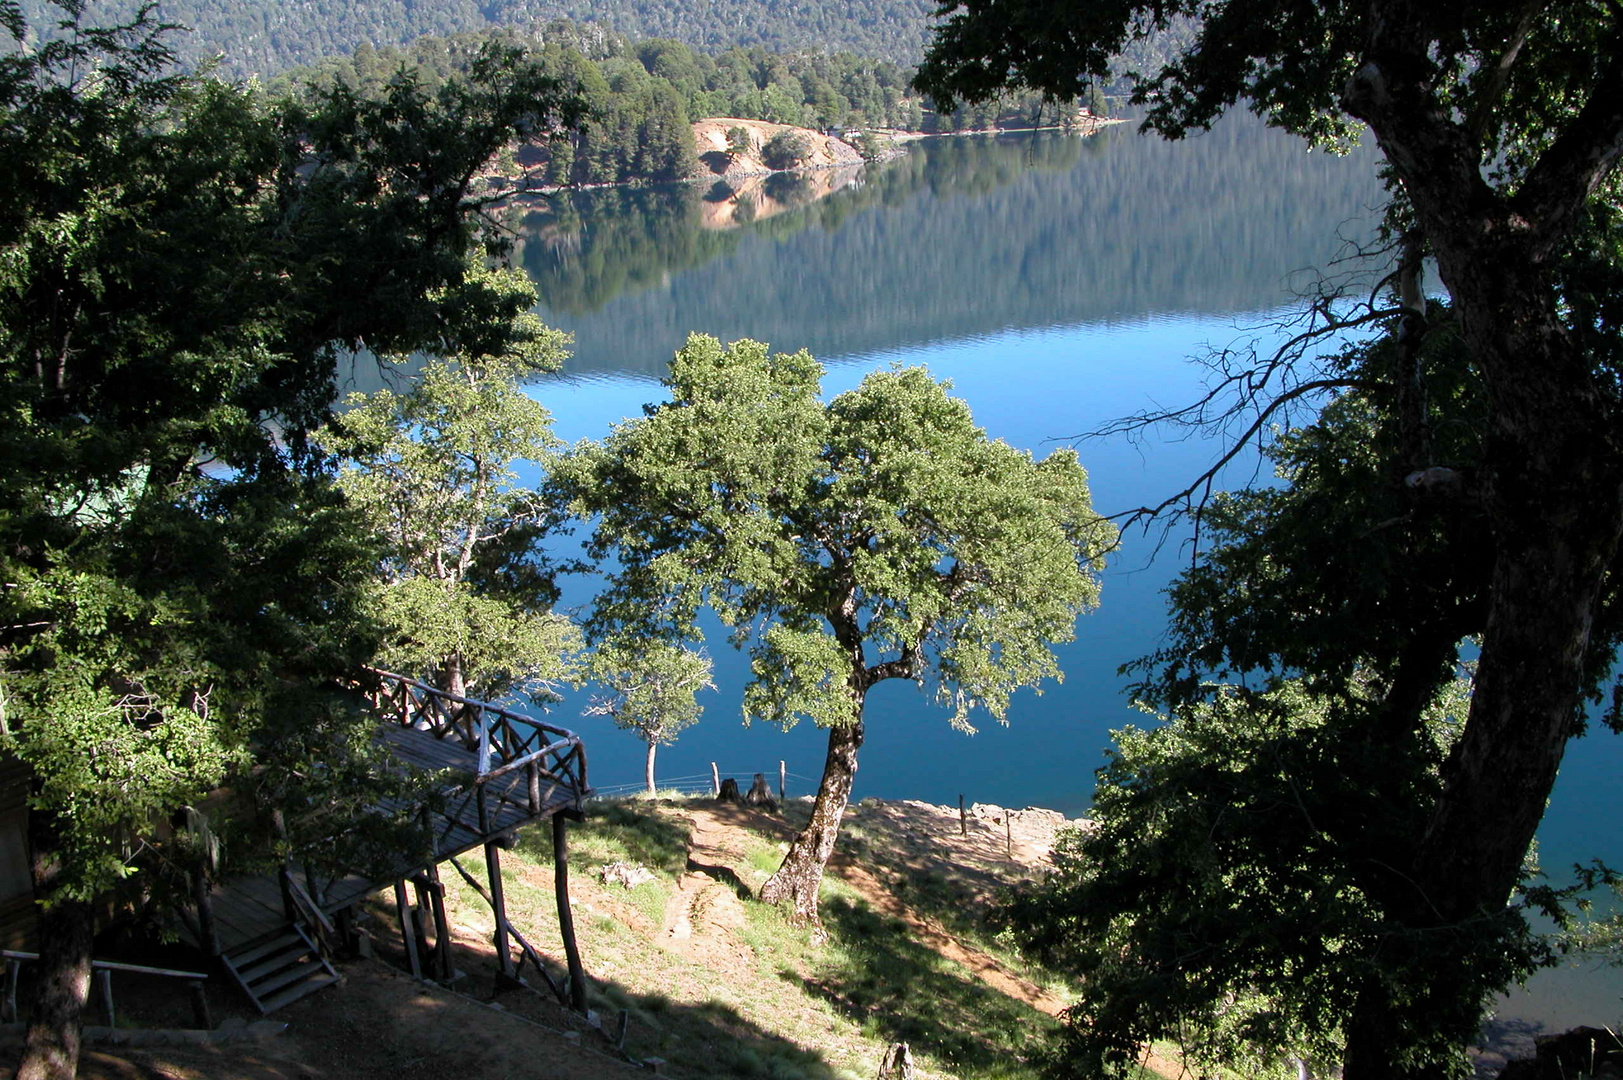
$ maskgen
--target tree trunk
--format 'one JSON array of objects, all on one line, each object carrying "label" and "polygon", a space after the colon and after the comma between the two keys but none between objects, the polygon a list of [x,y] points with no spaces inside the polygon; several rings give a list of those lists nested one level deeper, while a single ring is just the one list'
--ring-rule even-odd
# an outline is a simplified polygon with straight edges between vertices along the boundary
[{"label": "tree trunk", "polygon": [[[1373,0],[1363,57],[1342,99],[1349,112],[1368,122],[1409,198],[1460,315],[1464,337],[1487,392],[1489,415],[1480,486],[1495,548],[1486,626],[1468,722],[1442,770],[1442,791],[1410,868],[1413,890],[1391,915],[1400,926],[1428,942],[1459,941],[1457,949],[1435,944],[1425,958],[1433,1030],[1465,1040],[1491,986],[1471,974],[1493,922],[1503,919],[1581,707],[1594,616],[1623,531],[1623,451],[1611,391],[1596,380],[1595,361],[1565,330],[1549,265],[1616,148],[1616,64],[1594,92],[1611,112],[1590,117],[1592,131],[1573,128],[1574,146],[1594,144],[1592,154],[1548,154],[1538,178],[1510,196],[1494,190],[1481,178],[1481,148],[1474,134],[1437,106],[1425,6],[1416,0]],[[1371,981],[1349,1019],[1346,1080],[1385,1080],[1406,1076],[1403,1004],[1387,986]],[[1398,997],[1416,1001],[1411,985]]]},{"label": "tree trunk", "polygon": [[439,680],[439,689],[447,693],[461,697],[468,697],[463,662],[463,658],[460,652],[452,652],[443,657]]},{"label": "tree trunk", "polygon": [[648,741],[645,768],[645,776],[648,796],[652,798],[656,795],[655,774],[655,760],[657,745],[654,741]]},{"label": "tree trunk", "polygon": [[[74,1080],[80,1053],[84,1012],[90,991],[94,917],[90,903],[59,898],[43,909],[38,922],[39,952],[24,1050],[15,1074],[16,1080]],[[61,871],[50,814],[35,809],[29,816],[31,874],[36,898],[49,898],[56,888]]]},{"label": "tree trunk", "polygon": [[[832,854],[843,814],[848,802],[857,768],[857,753],[864,739],[864,728],[860,719],[855,723],[831,728],[824,770],[808,824],[793,842],[780,868],[761,888],[760,898],[763,902],[787,906],[792,922],[818,926],[818,894],[825,867]],[[861,717],[861,703],[859,699],[856,715]]]}]

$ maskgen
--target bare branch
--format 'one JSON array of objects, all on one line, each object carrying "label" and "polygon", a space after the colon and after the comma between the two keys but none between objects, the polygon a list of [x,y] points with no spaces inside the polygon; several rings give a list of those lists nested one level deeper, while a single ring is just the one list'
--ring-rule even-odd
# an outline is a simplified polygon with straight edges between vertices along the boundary
[{"label": "bare branch", "polygon": [[[1363,327],[1388,321],[1401,313],[1402,308],[1376,307],[1377,296],[1394,280],[1390,275],[1373,288],[1367,301],[1355,307],[1356,314],[1336,314],[1336,296],[1328,293],[1313,298],[1305,311],[1279,325],[1303,322],[1307,325],[1259,360],[1254,345],[1218,350],[1204,361],[1217,375],[1200,397],[1188,405],[1146,411],[1124,417],[1072,438],[1072,442],[1119,436],[1137,439],[1150,429],[1170,425],[1194,432],[1205,431],[1225,436],[1227,447],[1216,460],[1182,488],[1156,504],[1140,506],[1105,516],[1127,528],[1161,520],[1168,531],[1176,521],[1191,517],[1195,524],[1194,546],[1198,552],[1200,517],[1222,472],[1249,446],[1259,443],[1270,425],[1296,403],[1336,390],[1367,386],[1369,382],[1315,367],[1316,377],[1303,379],[1296,374],[1312,348]],[[1241,417],[1251,418],[1235,431]]]},{"label": "bare branch", "polygon": [[1179,503],[1188,504],[1198,492],[1201,496],[1197,503],[1202,506],[1209,500],[1212,487],[1221,471],[1240,454],[1250,442],[1264,430],[1276,414],[1297,400],[1331,390],[1368,386],[1368,381],[1344,378],[1327,378],[1299,383],[1273,398],[1261,408],[1238,438],[1231,440],[1229,447],[1218,459],[1184,488],[1152,507],[1144,506],[1106,516],[1106,520],[1119,521],[1128,526],[1160,517]]},{"label": "bare branch", "polygon": [[1528,0],[1521,13],[1513,36],[1488,74],[1488,81],[1480,90],[1466,125],[1473,140],[1480,144],[1496,103],[1502,94],[1512,69],[1532,29],[1534,18],[1544,7],[1544,0]]}]

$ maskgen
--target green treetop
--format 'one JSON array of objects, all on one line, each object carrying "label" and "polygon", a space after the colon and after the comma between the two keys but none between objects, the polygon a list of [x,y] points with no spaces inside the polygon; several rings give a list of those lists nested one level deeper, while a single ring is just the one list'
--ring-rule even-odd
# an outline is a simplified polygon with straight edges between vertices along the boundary
[{"label": "green treetop", "polygon": [[[473,177],[511,139],[552,131],[575,111],[556,83],[497,49],[482,54],[471,80],[426,95],[408,78],[366,103],[338,90],[296,106],[213,81],[168,77],[164,31],[144,16],[121,28],[84,26],[79,3],[62,5],[71,31],[36,48],[13,3],[0,2],[0,25],[14,42],[0,57],[0,743],[32,770],[29,830],[42,959],[21,1077],[72,1076],[86,990],[95,900],[154,889],[182,854],[168,820],[224,781],[247,789],[279,774],[277,755],[308,753],[337,784],[350,774],[333,755],[367,753],[350,679],[378,644],[364,598],[377,553],[306,434],[327,415],[340,351],[411,354],[478,339],[480,354],[499,354],[512,320],[469,300],[468,252],[501,246],[480,230]],[[322,811],[313,787],[292,807],[267,790],[259,809]]]},{"label": "green treetop", "polygon": [[967,407],[921,369],[880,371],[826,404],[819,400],[820,365],[807,353],[773,355],[759,342],[724,345],[697,334],[676,354],[667,383],[672,400],[617,428],[603,444],[579,446],[559,474],[578,511],[599,516],[588,550],[617,562],[590,624],[594,631],[680,639],[691,635],[699,609],[711,606],[750,655],[753,677],[745,691],[744,714],[788,726],[805,717],[829,729],[829,752],[811,820],[762,894],[815,923],[818,887],[852,788],[868,690],[884,679],[910,679],[929,688],[966,732],[977,708],[1002,721],[1014,690],[1060,676],[1050,645],[1071,638],[1077,617],[1098,602],[1097,568],[1115,532],[1092,512],[1085,474],[1069,450],[1037,461],[975,427]]},{"label": "green treetop", "polygon": [[622,729],[635,731],[646,743],[645,779],[648,796],[655,796],[655,759],[658,746],[672,744],[680,733],[700,720],[704,708],[696,702],[697,692],[715,688],[711,680],[712,664],[707,654],[665,641],[642,639],[626,639],[606,641],[594,651],[589,662],[589,675],[605,688],[605,692],[594,695],[586,711],[592,715],[608,715]]},{"label": "green treetop", "polygon": [[432,682],[454,694],[494,699],[517,689],[540,703],[552,697],[551,686],[567,675],[565,658],[577,636],[568,620],[549,611],[556,592],[537,545],[555,519],[532,491],[516,484],[516,462],[545,460],[557,445],[547,410],[523,392],[520,380],[560,365],[568,339],[530,314],[536,294],[521,273],[472,267],[456,303],[483,311],[489,321],[508,320],[493,355],[490,342],[454,342],[455,352],[429,360],[407,391],[353,395],[323,436],[324,445],[344,459],[338,482],[386,544],[379,614],[387,632],[380,663]]},{"label": "green treetop", "polygon": [[[1381,954],[1393,967],[1370,972],[1347,1021],[1347,1080],[1429,1075],[1439,1062],[1426,1025],[1463,1044],[1487,998],[1475,971],[1479,946],[1501,929],[1570,738],[1580,732],[1598,674],[1611,669],[1617,640],[1599,617],[1612,606],[1623,537],[1623,403],[1618,376],[1623,264],[1618,225],[1623,206],[1623,8],[1584,2],[1507,5],[1378,0],[1357,4],[1284,0],[1067,3],[1061,0],[951,1],[916,83],[942,103],[984,100],[1016,87],[1073,99],[1107,73],[1109,54],[1180,15],[1199,15],[1200,32],[1181,54],[1137,82],[1147,126],[1173,138],[1205,128],[1238,103],[1319,145],[1368,129],[1389,165],[1399,278],[1392,330],[1396,362],[1378,375],[1392,401],[1380,434],[1397,451],[1366,477],[1361,506],[1396,505],[1393,517],[1369,517],[1319,539],[1339,545],[1381,624],[1415,647],[1392,653],[1389,689],[1368,730],[1393,735],[1399,776],[1413,769],[1405,748],[1421,738],[1429,686],[1445,663],[1436,642],[1453,615],[1481,620],[1481,653],[1467,722],[1410,834],[1416,839],[1387,856],[1389,886],[1382,891],[1394,943]],[[1412,603],[1433,585],[1409,579],[1410,553],[1399,546],[1385,564],[1356,559],[1360,547],[1399,528],[1420,544],[1440,519],[1471,528],[1473,546],[1440,572],[1470,579],[1438,594],[1440,609]],[[1250,406],[1272,411],[1283,378],[1286,398],[1320,382],[1300,364],[1262,364],[1233,378]],[[1425,341],[1435,334],[1458,334],[1477,414],[1456,418],[1443,409],[1452,377]],[[1417,280],[1423,254],[1432,258],[1458,318],[1433,327]],[[1435,945],[1424,966],[1406,964],[1410,937]],[[1337,609],[1327,598],[1302,597],[1297,613]]]}]

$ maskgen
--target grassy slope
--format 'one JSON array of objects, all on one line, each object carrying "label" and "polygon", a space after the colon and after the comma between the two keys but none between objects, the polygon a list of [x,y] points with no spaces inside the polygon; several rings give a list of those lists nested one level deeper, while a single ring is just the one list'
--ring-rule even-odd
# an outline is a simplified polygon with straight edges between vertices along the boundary
[{"label": "grassy slope", "polygon": [[[749,896],[780,859],[783,823],[739,811],[720,826],[708,817],[697,823],[680,802],[600,804],[572,836],[572,891],[577,929],[594,986],[594,1007],[608,1017],[623,1007],[632,1013],[626,1049],[635,1057],[662,1056],[676,1075],[822,1080],[873,1077],[889,1043],[908,1041],[923,1076],[1014,1080],[1038,1075],[1031,1057],[1055,1022],[1049,1015],[988,985],[983,976],[937,950],[944,933],[978,954],[997,951],[975,927],[993,875],[968,867],[963,881],[937,868],[919,873],[908,855],[888,847],[885,831],[865,832],[858,812],[843,843],[861,863],[847,874],[864,884],[853,888],[835,868],[824,888],[826,942],[820,945]],[[549,836],[537,829],[503,858],[510,919],[545,954],[559,957]],[[493,923],[483,900],[454,875],[447,875],[448,899],[462,945],[487,940]],[[617,861],[641,863],[655,878],[631,890],[598,884],[596,869]],[[524,1004],[508,994],[502,1003],[517,1011]],[[890,895],[875,894],[875,880],[888,884]],[[475,861],[465,865],[478,876],[485,869]],[[1000,957],[1004,969],[1018,967],[1012,958]]]}]

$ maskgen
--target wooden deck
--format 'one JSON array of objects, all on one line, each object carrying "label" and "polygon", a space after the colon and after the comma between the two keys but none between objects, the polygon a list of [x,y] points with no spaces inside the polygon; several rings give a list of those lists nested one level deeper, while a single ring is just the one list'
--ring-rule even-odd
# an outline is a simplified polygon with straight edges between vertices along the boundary
[{"label": "wooden deck", "polygon": [[[447,859],[498,840],[518,828],[563,813],[579,813],[587,796],[584,749],[573,733],[486,703],[455,697],[402,677],[377,671],[381,683],[373,698],[381,720],[378,737],[403,764],[429,771],[449,771],[449,780],[441,789],[441,808],[428,816],[433,833],[433,851],[401,852],[397,863],[382,871],[311,881],[297,857],[288,865],[293,881],[329,917],[399,880],[407,879]],[[231,879],[211,889],[209,904],[220,949],[227,954],[289,925],[282,884],[277,875]],[[382,807],[393,812],[409,807]]]}]

